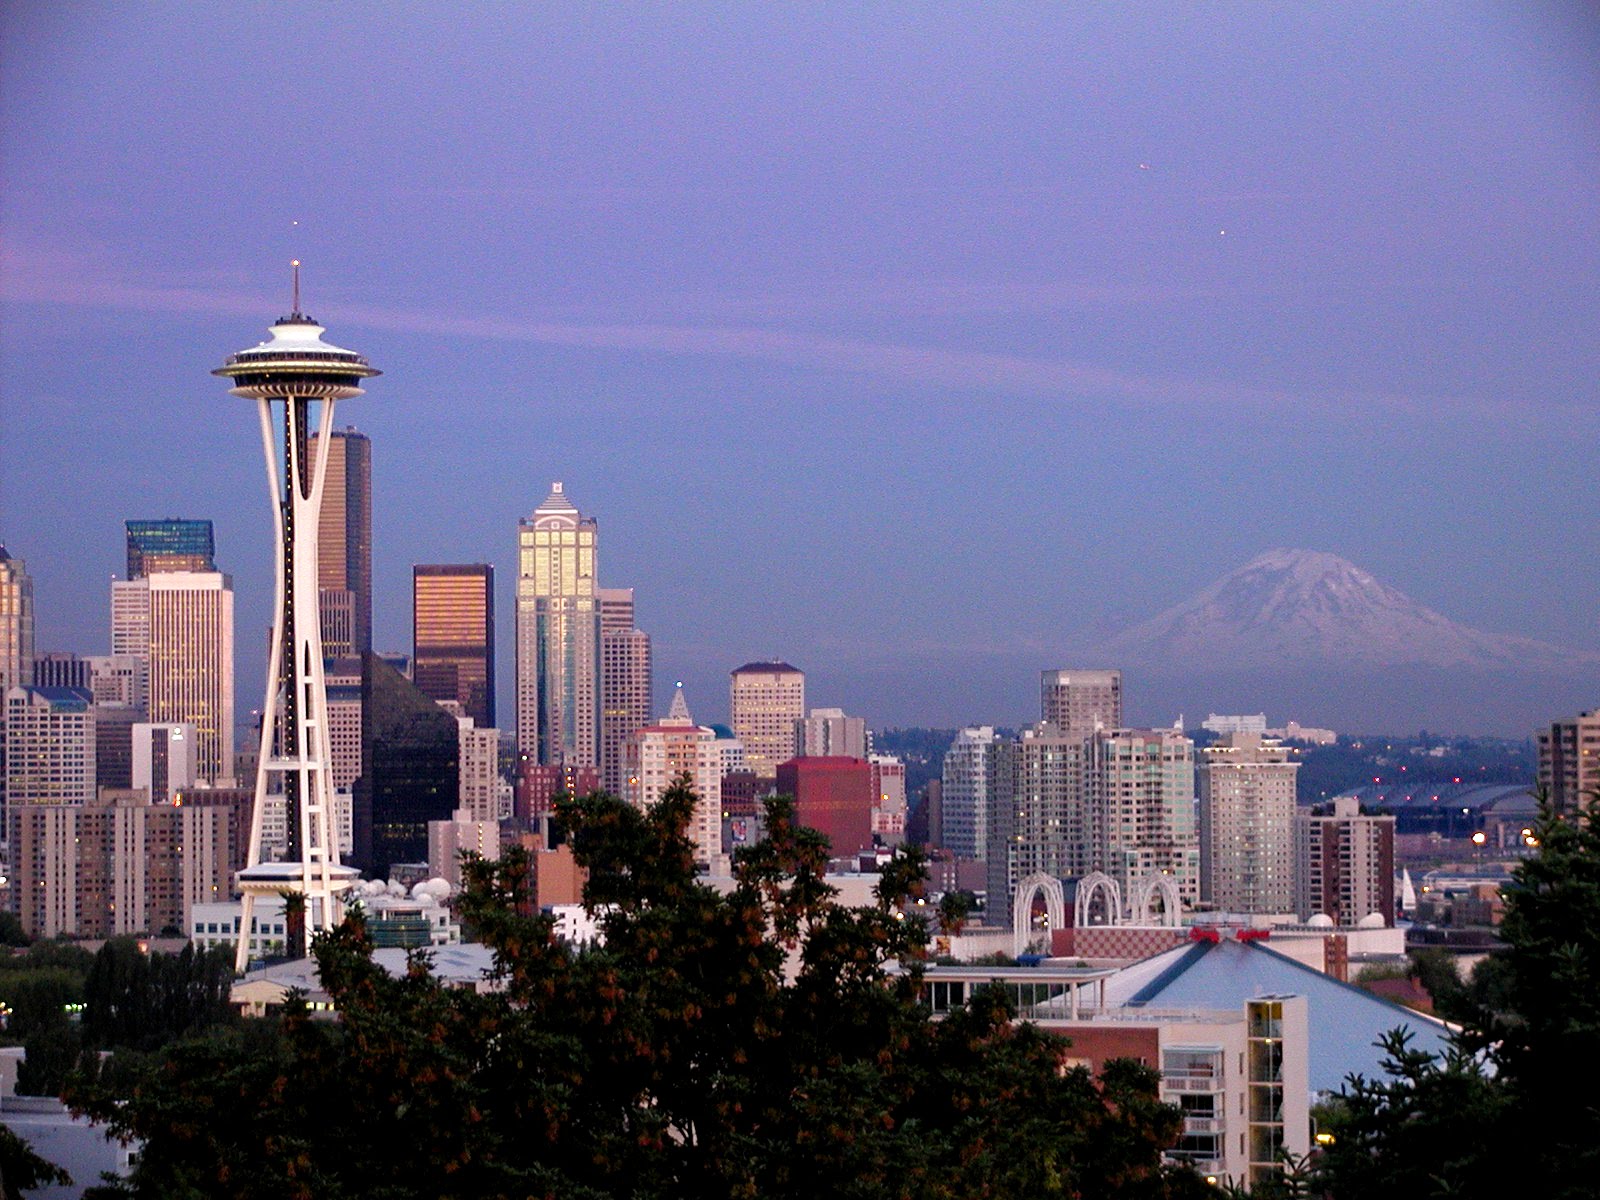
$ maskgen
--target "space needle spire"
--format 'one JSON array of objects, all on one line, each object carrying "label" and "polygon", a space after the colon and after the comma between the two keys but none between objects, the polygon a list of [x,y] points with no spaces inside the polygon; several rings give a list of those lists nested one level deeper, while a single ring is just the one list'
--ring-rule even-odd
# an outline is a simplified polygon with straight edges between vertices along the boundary
[{"label": "space needle spire", "polygon": [[[340,916],[339,894],[354,882],[359,872],[340,863],[334,817],[331,756],[318,601],[318,530],[328,455],[308,456],[308,428],[317,428],[320,447],[328,447],[336,401],[362,395],[362,380],[381,374],[363,356],[322,341],[323,327],[300,311],[299,260],[293,261],[293,311],[270,326],[271,340],[229,356],[213,374],[233,380],[232,394],[257,401],[269,485],[275,514],[276,601],[247,864],[238,879],[243,899],[235,966],[242,971],[248,962],[256,901],[288,893],[304,898],[302,943],[287,947],[292,954],[307,954],[312,933],[333,928]],[[262,860],[263,825],[272,779],[282,779],[287,849],[280,861]]]}]

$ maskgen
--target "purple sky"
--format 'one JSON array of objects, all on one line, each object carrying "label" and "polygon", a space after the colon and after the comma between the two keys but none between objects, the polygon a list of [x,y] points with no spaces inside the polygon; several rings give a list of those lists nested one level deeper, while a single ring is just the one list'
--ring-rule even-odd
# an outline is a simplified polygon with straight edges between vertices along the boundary
[{"label": "purple sky", "polygon": [[[659,692],[683,677],[697,717],[721,720],[730,666],[778,654],[808,669],[812,701],[840,704],[878,724],[1025,720],[1069,636],[1146,618],[1272,545],[1333,550],[1461,622],[1600,649],[1600,525],[1594,517],[1600,423],[1600,25],[1578,5],[379,5],[10,5],[0,23],[0,536],[36,578],[41,649],[106,650],[106,579],[121,568],[125,517],[210,516],[238,594],[241,708],[260,703],[256,634],[270,619],[270,525],[253,414],[206,373],[287,308],[287,259],[305,259],[306,308],[386,373],[340,413],[374,438],[377,642],[407,648],[412,562],[492,560],[500,573],[502,695],[509,689],[515,526],[557,479],[600,524],[602,583],[637,587],[640,623],[656,637]],[[1128,682],[1131,716],[1170,721],[1172,704]],[[1325,720],[1312,695],[1287,719]]]}]

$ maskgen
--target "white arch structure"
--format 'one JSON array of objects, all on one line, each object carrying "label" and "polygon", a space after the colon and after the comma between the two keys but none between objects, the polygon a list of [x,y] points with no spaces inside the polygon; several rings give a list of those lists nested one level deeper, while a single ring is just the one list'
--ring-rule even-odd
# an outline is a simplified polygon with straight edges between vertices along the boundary
[{"label": "white arch structure", "polygon": [[1059,879],[1043,873],[1034,873],[1019,881],[1013,899],[1013,953],[1019,955],[1027,951],[1031,937],[1030,918],[1034,899],[1041,891],[1044,895],[1048,929],[1052,932],[1065,926],[1065,901],[1064,890]]},{"label": "white arch structure", "polygon": [[1105,909],[1107,916],[1106,925],[1120,925],[1123,919],[1123,910],[1120,888],[1116,880],[1103,872],[1097,871],[1085,876],[1078,881],[1074,907],[1074,927],[1089,927],[1091,923],[1089,917],[1094,897],[1097,893],[1103,894]]},{"label": "white arch structure", "polygon": [[[1180,927],[1182,907],[1179,891],[1173,878],[1167,874],[1155,873],[1140,881],[1135,890],[1130,915],[1130,923],[1135,925],[1175,928]],[[1159,914],[1154,913],[1154,903],[1159,900],[1161,910]]]}]

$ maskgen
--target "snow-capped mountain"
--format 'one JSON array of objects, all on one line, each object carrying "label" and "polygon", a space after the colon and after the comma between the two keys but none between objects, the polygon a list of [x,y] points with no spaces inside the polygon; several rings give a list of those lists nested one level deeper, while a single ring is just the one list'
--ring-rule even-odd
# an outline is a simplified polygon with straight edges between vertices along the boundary
[{"label": "snow-capped mountain", "polygon": [[1569,651],[1531,639],[1490,634],[1455,622],[1380,581],[1348,561],[1330,553],[1277,548],[1263,554],[1186,601],[1100,644],[1105,659],[1189,670],[1300,668],[1309,667],[1362,670],[1415,666],[1435,668],[1534,671],[1593,669],[1600,655]]}]

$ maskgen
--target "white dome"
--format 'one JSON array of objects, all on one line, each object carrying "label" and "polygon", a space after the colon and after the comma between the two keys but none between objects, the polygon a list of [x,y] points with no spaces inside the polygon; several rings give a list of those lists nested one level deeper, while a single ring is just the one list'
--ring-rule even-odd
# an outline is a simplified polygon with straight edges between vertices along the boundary
[{"label": "white dome", "polygon": [[1334,927],[1334,922],[1332,918],[1324,913],[1317,913],[1310,918],[1307,923],[1309,927],[1322,929]]},{"label": "white dome", "polygon": [[1384,917],[1379,912],[1373,912],[1360,919],[1356,928],[1363,929],[1384,928],[1386,924]]}]

